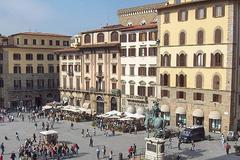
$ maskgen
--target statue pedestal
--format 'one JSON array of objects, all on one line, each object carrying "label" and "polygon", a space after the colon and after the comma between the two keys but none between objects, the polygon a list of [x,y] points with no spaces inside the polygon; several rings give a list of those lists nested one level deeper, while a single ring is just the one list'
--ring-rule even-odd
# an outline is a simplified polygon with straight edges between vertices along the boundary
[{"label": "statue pedestal", "polygon": [[165,140],[157,138],[153,138],[155,137],[151,138],[145,138],[146,144],[145,156],[145,160],[164,160],[164,152],[165,148],[164,146]]}]

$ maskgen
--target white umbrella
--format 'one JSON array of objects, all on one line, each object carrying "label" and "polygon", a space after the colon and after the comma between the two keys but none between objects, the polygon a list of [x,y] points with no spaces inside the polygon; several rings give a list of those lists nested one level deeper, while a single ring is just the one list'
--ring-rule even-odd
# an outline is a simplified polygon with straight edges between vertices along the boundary
[{"label": "white umbrella", "polygon": [[120,115],[118,116],[122,115],[122,112],[116,111],[117,110],[113,110],[108,112],[105,114],[110,115]]},{"label": "white umbrella", "polygon": [[113,115],[107,118],[113,119],[117,119],[122,118],[116,115]]},{"label": "white umbrella", "polygon": [[132,121],[133,119],[129,117],[124,117],[119,119],[121,121]]}]

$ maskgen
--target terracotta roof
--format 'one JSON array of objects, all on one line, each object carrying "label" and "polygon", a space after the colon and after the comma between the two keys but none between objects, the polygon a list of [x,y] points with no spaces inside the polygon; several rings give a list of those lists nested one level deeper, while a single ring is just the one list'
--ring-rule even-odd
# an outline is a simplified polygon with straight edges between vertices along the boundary
[{"label": "terracotta roof", "polygon": [[67,48],[63,49],[54,51],[57,53],[61,53],[72,52],[76,52],[80,50],[77,48]]},{"label": "terracotta roof", "polygon": [[128,31],[130,31],[142,30],[153,29],[157,29],[157,25],[155,22],[154,24],[140,25],[130,26],[126,28],[120,30],[123,32]]},{"label": "terracotta roof", "polygon": [[98,44],[86,45],[78,46],[79,49],[84,49],[99,48],[107,48],[120,47],[120,43],[106,43],[102,44]]},{"label": "terracotta roof", "polygon": [[195,1],[184,2],[177,4],[171,4],[165,3],[165,5],[158,6],[157,9],[157,10],[162,9],[175,7],[182,6],[190,4],[195,4],[208,1],[216,1],[214,0],[197,0]]},{"label": "terracotta roof", "polygon": [[113,25],[105,26],[101,28],[93,30],[92,30],[81,32],[82,34],[91,33],[98,32],[111,31],[118,30],[124,27],[123,25],[119,24],[115,25]]},{"label": "terracotta roof", "polygon": [[72,37],[70,36],[58,34],[49,33],[35,32],[19,32],[21,33],[17,33],[10,36],[21,35],[26,35],[41,36],[47,36],[62,37]]}]

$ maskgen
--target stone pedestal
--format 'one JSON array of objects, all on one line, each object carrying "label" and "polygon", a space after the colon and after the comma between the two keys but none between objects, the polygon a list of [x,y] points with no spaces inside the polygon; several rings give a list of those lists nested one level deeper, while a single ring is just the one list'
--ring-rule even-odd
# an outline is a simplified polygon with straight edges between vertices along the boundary
[{"label": "stone pedestal", "polygon": [[165,140],[157,138],[153,138],[155,137],[151,138],[145,138],[146,144],[145,156],[145,160],[164,160],[164,155],[165,145],[164,147]]}]

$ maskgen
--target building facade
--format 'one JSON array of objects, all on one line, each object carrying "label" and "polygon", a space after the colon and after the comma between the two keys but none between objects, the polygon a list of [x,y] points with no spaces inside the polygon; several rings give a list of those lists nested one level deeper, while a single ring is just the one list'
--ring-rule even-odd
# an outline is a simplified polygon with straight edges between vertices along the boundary
[{"label": "building facade", "polygon": [[[90,109],[92,110],[92,113],[100,114],[112,110],[121,110],[121,105],[120,103],[121,95],[119,90],[120,86],[121,73],[120,56],[120,34],[119,29],[123,26],[119,25],[112,26],[107,26],[100,29],[84,32],[81,33],[81,44],[77,47],[75,52],[79,52],[81,56],[81,61],[80,65],[81,75],[74,74],[68,74],[71,73],[71,63],[73,64],[77,61],[73,62],[68,56],[74,56],[70,53],[61,53],[60,56],[61,73],[60,76],[60,89],[61,99],[67,101],[72,105],[74,105]],[[65,64],[67,69],[63,69]],[[64,60],[64,56],[66,56],[65,61]],[[70,85],[73,83],[72,88]],[[74,81],[72,80],[77,79]]]},{"label": "building facade", "polygon": [[180,124],[188,126],[197,124],[204,125],[206,131],[215,132],[225,132],[229,130],[234,130],[239,128],[239,82],[239,36],[239,1],[225,0],[217,1],[203,0],[199,1],[181,0],[170,0],[165,5],[158,8],[158,31],[160,40],[160,44],[158,50],[158,76],[157,80],[159,85],[158,90],[158,98],[160,99],[161,109],[166,120],[173,126]]},{"label": "building facade", "polygon": [[151,24],[146,24],[134,26],[129,27],[121,30],[121,75],[121,80],[122,102],[122,108],[126,111],[131,106],[132,112],[136,112],[140,108],[151,106],[156,96],[156,80],[157,54],[157,26],[156,22]]},{"label": "building facade", "polygon": [[12,35],[6,38],[5,39],[3,44],[0,48],[1,48],[0,61],[0,71],[1,77],[0,81],[1,93],[1,107],[10,107],[25,106],[29,108],[35,106],[40,106],[48,102],[56,100],[57,102],[59,99],[59,94],[58,90],[59,84],[59,66],[58,57],[54,53],[55,50],[69,47],[70,36],[54,34],[35,32],[25,32]]}]

